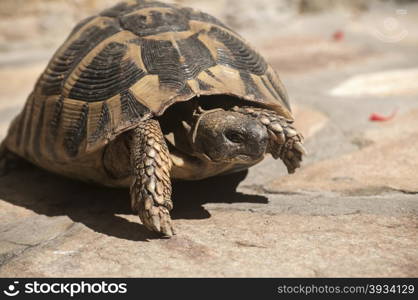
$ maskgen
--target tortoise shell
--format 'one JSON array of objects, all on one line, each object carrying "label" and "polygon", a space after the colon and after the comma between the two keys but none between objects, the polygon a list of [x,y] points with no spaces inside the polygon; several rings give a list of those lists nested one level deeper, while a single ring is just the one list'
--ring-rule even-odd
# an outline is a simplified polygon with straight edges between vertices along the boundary
[{"label": "tortoise shell", "polygon": [[63,45],[59,48],[40,77],[22,112],[11,126],[15,129],[13,147],[16,152],[37,161],[44,157],[53,157],[58,160],[68,160],[99,149],[122,132],[127,131],[140,121],[160,115],[172,104],[202,95],[227,94],[266,106],[286,117],[292,119],[286,91],[272,67],[235,32],[210,15],[196,10],[163,3],[138,0],[124,2],[80,22],[74,29]]}]

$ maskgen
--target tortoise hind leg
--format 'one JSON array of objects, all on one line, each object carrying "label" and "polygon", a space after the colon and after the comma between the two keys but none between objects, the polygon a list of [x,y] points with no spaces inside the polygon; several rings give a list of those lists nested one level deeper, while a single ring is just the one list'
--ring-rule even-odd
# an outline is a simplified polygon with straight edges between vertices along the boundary
[{"label": "tortoise hind leg", "polygon": [[19,167],[19,166],[24,164],[24,160],[7,149],[4,142],[0,144],[0,177],[3,176],[7,175],[10,171]]},{"label": "tortoise hind leg", "polygon": [[142,222],[149,229],[163,234],[167,236],[172,236],[174,232],[171,219],[169,212],[173,206],[171,199],[171,189],[170,172],[172,163],[168,149],[158,121],[152,119],[143,122],[137,127],[131,131],[131,164],[133,171],[133,181],[131,187],[131,203],[133,210],[137,211]]},{"label": "tortoise hind leg", "polygon": [[8,151],[5,146],[3,142],[1,145],[0,143],[0,176],[5,176],[3,175],[7,174],[7,155]]}]

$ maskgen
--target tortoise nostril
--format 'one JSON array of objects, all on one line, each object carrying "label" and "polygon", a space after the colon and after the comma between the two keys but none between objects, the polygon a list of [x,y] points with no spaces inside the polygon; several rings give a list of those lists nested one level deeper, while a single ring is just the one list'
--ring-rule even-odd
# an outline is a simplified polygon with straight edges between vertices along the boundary
[{"label": "tortoise nostril", "polygon": [[268,135],[267,130],[265,126],[254,120],[251,120],[246,127],[246,130],[251,138],[253,140],[258,143],[262,143],[262,142],[267,140],[268,139]]}]

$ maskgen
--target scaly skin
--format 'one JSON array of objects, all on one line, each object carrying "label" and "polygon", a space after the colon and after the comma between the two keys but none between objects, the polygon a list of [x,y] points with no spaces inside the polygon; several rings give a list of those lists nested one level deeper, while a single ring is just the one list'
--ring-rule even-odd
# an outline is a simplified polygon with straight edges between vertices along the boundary
[{"label": "scaly skin", "polygon": [[131,162],[133,170],[133,181],[131,187],[131,201],[132,209],[138,212],[140,218],[144,225],[149,229],[163,234],[167,236],[171,236],[175,234],[169,212],[173,208],[173,204],[171,198],[171,189],[170,172],[172,163],[168,149],[158,121],[152,119],[141,123],[131,132]]},{"label": "scaly skin", "polygon": [[249,115],[255,118],[265,125],[268,131],[270,138],[270,142],[268,151],[275,159],[280,158],[286,166],[289,173],[294,173],[296,168],[299,168],[302,160],[302,155],[306,155],[306,151],[302,145],[304,137],[294,129],[291,125],[292,121],[288,120],[271,110],[261,108],[249,107],[233,107],[232,110],[244,114]]}]

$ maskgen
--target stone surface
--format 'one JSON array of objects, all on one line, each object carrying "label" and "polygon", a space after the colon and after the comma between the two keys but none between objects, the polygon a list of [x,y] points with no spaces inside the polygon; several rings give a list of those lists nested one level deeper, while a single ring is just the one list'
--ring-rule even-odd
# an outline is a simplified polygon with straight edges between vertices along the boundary
[{"label": "stone surface", "polygon": [[332,95],[341,96],[357,96],[362,95],[379,96],[396,95],[407,94],[418,95],[418,86],[416,83],[418,80],[418,69],[411,68],[411,69],[394,70],[369,74],[361,74],[349,79],[330,91]]},{"label": "stone surface", "polygon": [[262,45],[263,51],[270,63],[274,64],[281,70],[281,74],[294,73],[302,73],[311,72],[316,70],[335,69],[353,62],[359,63],[376,54],[372,51],[365,49],[361,46],[334,41],[331,37],[332,33],[327,36],[316,35],[308,36],[301,36],[296,31],[295,34],[290,36],[284,36],[279,39],[274,39]]},{"label": "stone surface", "polygon": [[[404,72],[400,74],[388,93],[370,94],[366,84],[360,94],[346,93],[338,97],[329,92],[336,87],[363,74],[390,74],[395,70],[410,69],[418,63],[416,28],[417,7],[408,5],[404,25],[410,35],[394,44],[375,37],[369,26],[371,12],[381,24],[388,15],[375,10],[366,13],[311,15],[295,18],[283,28],[264,26],[271,21],[257,22],[260,34],[248,36],[279,72],[291,98],[297,126],[306,137],[306,147],[310,154],[295,175],[287,175],[283,164],[269,157],[247,172],[196,182],[179,182],[174,185],[174,209],[172,214],[178,234],[173,239],[161,239],[147,231],[130,209],[128,191],[91,186],[54,175],[29,165],[22,166],[0,180],[0,277],[64,277],[90,276],[187,277],[269,277],[273,276],[330,277],[418,277],[418,174],[418,105],[416,94],[403,92],[406,88],[415,88]],[[0,57],[0,138],[4,136],[9,122],[20,110],[37,77],[44,67],[55,46],[43,47],[57,43],[58,37],[27,41],[24,33],[17,23],[15,28],[7,26],[8,34],[1,37],[9,43]],[[36,24],[27,32],[39,34],[38,22],[54,22],[53,12],[70,9],[73,4],[67,1],[49,1],[47,6],[35,6],[44,1],[34,1],[19,12],[24,24]],[[398,109],[396,116],[388,122],[369,122],[371,113],[389,114]],[[64,32],[80,15],[63,17],[62,28],[54,28],[51,33]],[[84,14],[98,8],[99,1],[80,0]],[[1,10],[0,32],[11,15],[4,15],[10,8]],[[343,29],[344,38],[338,41],[332,40],[332,33]],[[243,19],[231,19],[227,21],[240,29]],[[222,1],[216,1],[210,8],[222,11]],[[13,0],[0,2],[3,7],[22,2]],[[303,10],[318,10],[313,3]],[[38,18],[51,13],[51,20]],[[47,25],[39,32],[50,32]],[[207,6],[207,2],[198,1],[198,5]]]},{"label": "stone surface", "polygon": [[418,161],[417,157],[418,149],[418,110],[414,110],[407,115],[400,115],[394,121],[373,130],[364,133],[365,137],[352,140],[363,148],[348,154],[327,160],[318,162],[306,167],[295,175],[274,180],[271,184],[273,190],[337,191],[352,195],[359,194],[376,194],[391,190],[396,190],[408,193],[418,193]]},{"label": "stone surface", "polygon": [[[188,277],[205,276],[218,277],[231,276],[242,277],[255,276],[264,277],[287,276],[316,277],[347,276],[416,276],[416,263],[417,265],[415,233],[416,219],[405,217],[398,217],[367,215],[323,216],[298,216],[287,214],[275,215],[255,213],[247,211],[214,211],[209,219],[199,221],[181,220],[176,221],[177,228],[183,233],[169,240],[151,240],[147,242],[138,241],[135,236],[140,237],[138,227],[133,240],[124,238],[116,242],[114,237],[97,233],[82,225],[74,225],[61,236],[29,249],[2,268],[3,276],[77,276],[105,276]],[[124,219],[135,225],[136,219],[124,215]]]},{"label": "stone surface", "polygon": [[304,135],[305,139],[309,138],[313,136],[323,128],[327,123],[329,119],[321,112],[311,107],[301,105],[303,106],[294,106],[292,110],[294,114],[295,119],[294,126]]}]

